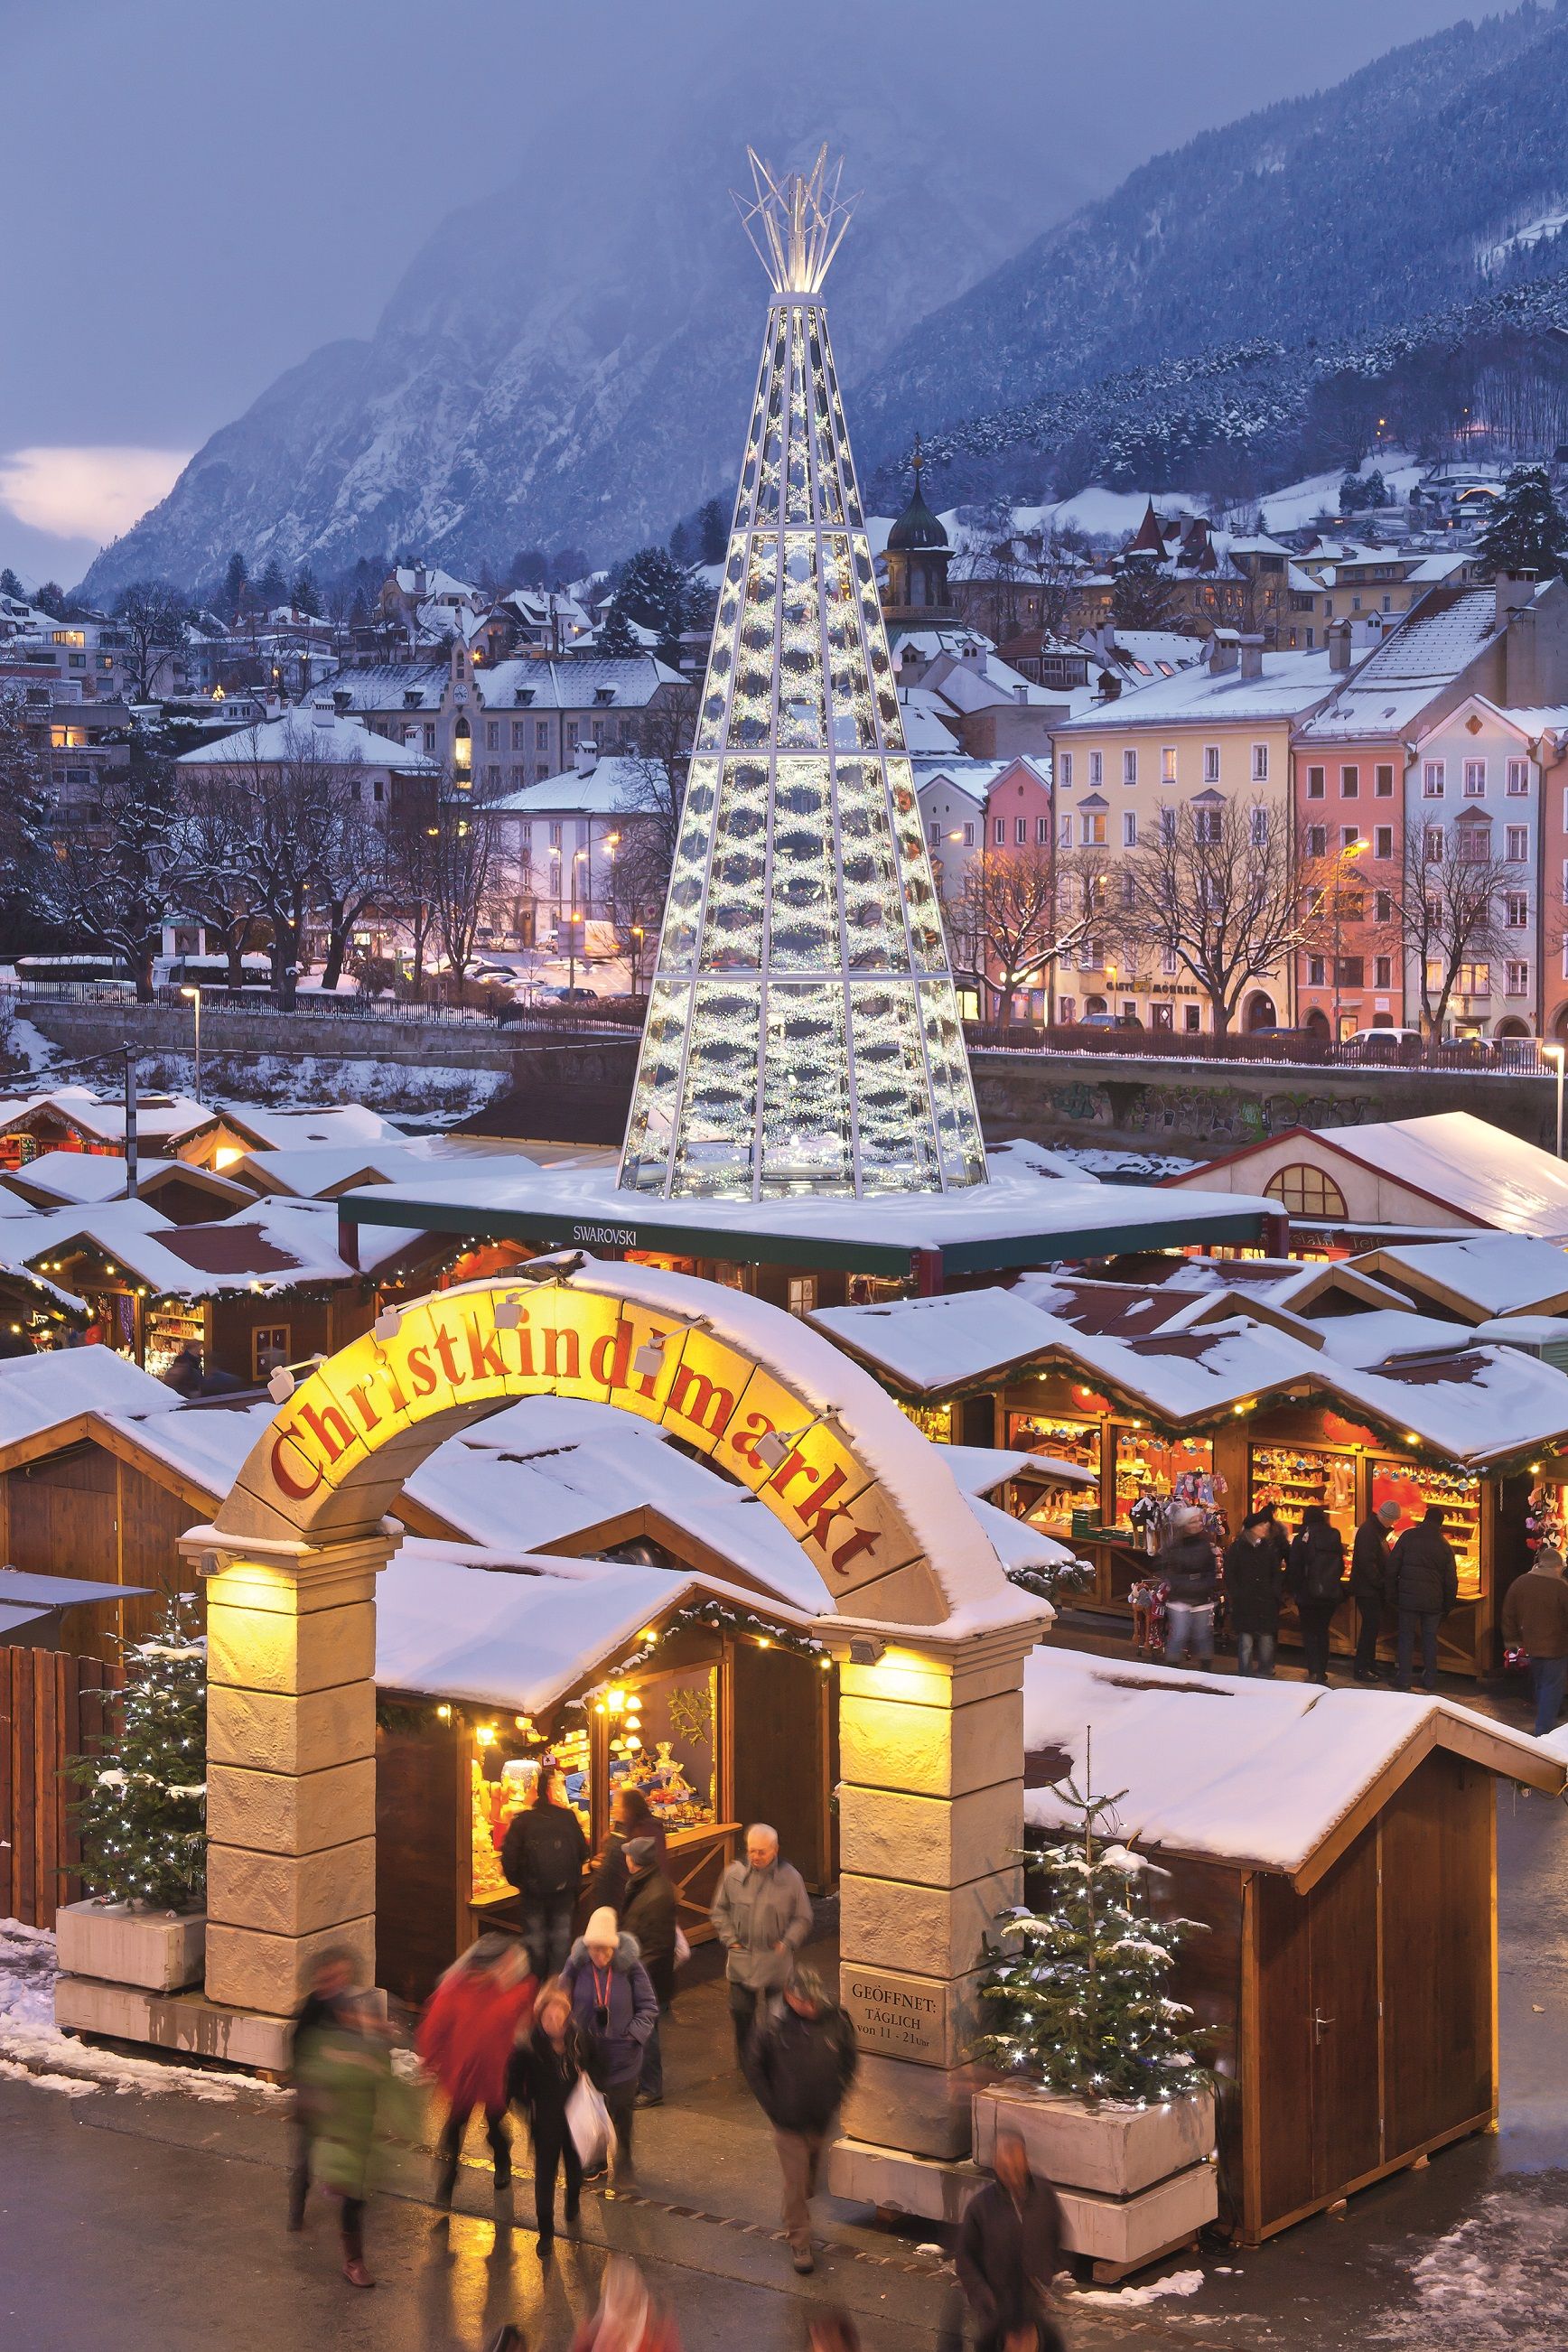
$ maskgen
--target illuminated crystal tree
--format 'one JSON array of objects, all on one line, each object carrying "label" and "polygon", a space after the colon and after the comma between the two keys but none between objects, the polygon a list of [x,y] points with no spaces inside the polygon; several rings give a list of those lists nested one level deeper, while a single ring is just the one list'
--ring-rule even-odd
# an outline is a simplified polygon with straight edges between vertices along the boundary
[{"label": "illuminated crystal tree", "polygon": [[922,834],[820,290],[848,216],[824,148],[810,173],[778,179],[752,154],[755,200],[736,202],[774,287],[625,1147],[620,1186],[666,1195],[762,1199],[807,1193],[931,1192],[984,1183],[985,1164],[937,896]]}]

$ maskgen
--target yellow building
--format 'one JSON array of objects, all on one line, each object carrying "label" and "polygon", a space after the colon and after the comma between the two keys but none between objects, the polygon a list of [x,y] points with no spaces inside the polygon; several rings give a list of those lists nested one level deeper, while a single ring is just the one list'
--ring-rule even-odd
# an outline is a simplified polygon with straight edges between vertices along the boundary
[{"label": "yellow building", "polygon": [[[1215,630],[1207,663],[1119,696],[1058,727],[1053,733],[1055,816],[1058,856],[1103,848],[1110,902],[1120,891],[1118,867],[1160,824],[1162,808],[1233,802],[1262,814],[1252,821],[1279,827],[1292,847],[1291,730],[1318,709],[1342,679],[1325,651],[1268,653],[1258,636]],[[1091,947],[1057,975],[1055,1014],[1062,1022],[1109,1013],[1155,1029],[1205,1032],[1213,1028],[1210,1006],[1192,976],[1166,954],[1156,970],[1130,971],[1118,964],[1110,949]],[[1293,982],[1285,958],[1278,973],[1262,977],[1237,1007],[1237,1025],[1255,1028],[1293,1022]]]}]

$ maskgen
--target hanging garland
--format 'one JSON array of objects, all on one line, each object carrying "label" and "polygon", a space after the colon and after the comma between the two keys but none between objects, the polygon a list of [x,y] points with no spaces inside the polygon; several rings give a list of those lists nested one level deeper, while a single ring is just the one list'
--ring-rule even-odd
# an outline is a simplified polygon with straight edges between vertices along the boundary
[{"label": "hanging garland", "polygon": [[696,1628],[752,1639],[761,1645],[782,1649],[827,1664],[829,1655],[821,1641],[796,1630],[785,1628],[742,1606],[713,1599],[684,1605],[673,1612],[661,1628],[648,1630],[635,1647],[604,1673],[598,1682],[580,1696],[566,1702],[571,1706],[586,1706],[611,1683],[647,1665],[664,1644],[679,1633]]}]

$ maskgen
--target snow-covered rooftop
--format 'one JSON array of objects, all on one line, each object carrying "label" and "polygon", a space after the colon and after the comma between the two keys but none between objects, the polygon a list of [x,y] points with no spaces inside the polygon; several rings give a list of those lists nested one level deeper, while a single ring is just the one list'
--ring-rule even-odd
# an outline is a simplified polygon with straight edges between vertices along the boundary
[{"label": "snow-covered rooftop", "polygon": [[1221,719],[1300,719],[1331,691],[1336,678],[1326,652],[1264,652],[1259,677],[1247,677],[1238,667],[1216,673],[1206,666],[1194,667],[1141,687],[1126,688],[1118,699],[1065,721],[1057,730],[1058,736],[1127,726],[1196,723]]},{"label": "snow-covered rooftop", "polygon": [[1462,1318],[1475,1320],[1526,1315],[1558,1314],[1568,1305],[1568,1255],[1553,1244],[1521,1234],[1496,1233],[1431,1243],[1393,1244],[1359,1256],[1353,1263],[1382,1280],[1409,1288]]},{"label": "snow-covered rooftop", "polygon": [[639,795],[646,792],[647,762],[636,754],[603,754],[587,772],[572,768],[487,803],[487,812],[529,817],[567,814],[637,814]]},{"label": "snow-covered rooftop", "polygon": [[228,1126],[268,1151],[290,1152],[307,1149],[404,1145],[406,1139],[391,1120],[363,1104],[350,1102],[303,1112],[275,1111],[246,1102],[226,1101],[217,1106]]},{"label": "snow-covered rooftop", "polygon": [[1495,595],[1490,586],[1468,591],[1439,591],[1389,633],[1382,645],[1342,684],[1331,703],[1306,722],[1298,740],[1305,746],[1380,736],[1397,737],[1408,730],[1429,702],[1476,656],[1496,633]]},{"label": "snow-covered rooftop", "polygon": [[1468,1111],[1451,1111],[1392,1121],[1317,1130],[1322,1143],[1389,1180],[1424,1192],[1474,1225],[1568,1243],[1568,1168],[1552,1154]]},{"label": "snow-covered rooftop", "polygon": [[359,718],[317,708],[307,712],[292,712],[195,747],[179,755],[176,764],[184,768],[303,762],[342,765],[359,763],[364,767],[435,773],[435,763],[422,750],[370,730]]},{"label": "snow-covered rooftop", "polygon": [[[1434,1748],[1447,1748],[1539,1788],[1560,1790],[1568,1733],[1559,1734],[1560,1752],[1444,1698],[1207,1675],[1095,1658],[1046,1643],[1025,1662],[1024,1712],[1026,1755],[1064,1758],[1080,1787],[1089,1744],[1095,1792],[1124,1791],[1114,1829],[1146,1850],[1212,1856],[1290,1874],[1310,1871],[1314,1857],[1384,1778],[1415,1765]],[[1026,1790],[1026,1820],[1058,1828],[1071,1819],[1052,1788]]]}]

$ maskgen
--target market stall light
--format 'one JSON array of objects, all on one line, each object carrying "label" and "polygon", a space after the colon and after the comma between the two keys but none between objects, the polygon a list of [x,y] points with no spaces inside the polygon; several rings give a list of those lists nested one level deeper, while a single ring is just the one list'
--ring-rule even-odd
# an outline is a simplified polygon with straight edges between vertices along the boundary
[{"label": "market stall light", "polygon": [[436,1712],[438,1718],[443,1722],[449,1721],[452,1716],[452,1709],[449,1704],[443,1703],[437,1706]]}]

